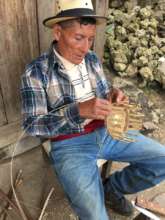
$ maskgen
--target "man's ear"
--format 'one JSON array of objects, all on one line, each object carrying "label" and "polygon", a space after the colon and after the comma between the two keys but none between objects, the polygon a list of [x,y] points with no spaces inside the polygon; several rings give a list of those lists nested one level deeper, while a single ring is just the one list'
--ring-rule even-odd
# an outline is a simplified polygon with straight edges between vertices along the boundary
[{"label": "man's ear", "polygon": [[61,26],[59,24],[55,24],[53,28],[53,32],[54,38],[56,41],[59,41],[61,34]]}]

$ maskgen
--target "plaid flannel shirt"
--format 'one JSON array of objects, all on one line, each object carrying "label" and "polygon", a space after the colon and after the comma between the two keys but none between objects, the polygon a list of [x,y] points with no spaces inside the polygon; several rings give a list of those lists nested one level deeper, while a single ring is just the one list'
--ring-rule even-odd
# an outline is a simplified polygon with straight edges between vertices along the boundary
[{"label": "plaid flannel shirt", "polygon": [[[75,93],[73,85],[70,82],[69,78],[63,65],[57,57],[54,52],[54,42],[53,42],[48,53],[45,53],[28,65],[27,65],[24,73],[21,78],[21,97],[22,103],[23,125],[24,130],[32,136],[53,137],[64,134],[70,134],[82,132],[84,131],[84,127],[83,123],[85,119],[79,116],[78,104],[76,101]],[[93,91],[96,97],[102,98],[106,98],[110,88],[110,86],[104,75],[102,67],[97,57],[93,51],[89,51],[85,57],[85,62],[92,88]]]}]

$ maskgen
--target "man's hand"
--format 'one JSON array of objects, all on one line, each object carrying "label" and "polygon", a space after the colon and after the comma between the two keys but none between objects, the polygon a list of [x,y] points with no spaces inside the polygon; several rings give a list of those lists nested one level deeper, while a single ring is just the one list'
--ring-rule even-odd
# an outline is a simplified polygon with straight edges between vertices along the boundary
[{"label": "man's hand", "polygon": [[113,88],[109,95],[108,99],[110,102],[111,103],[118,103],[119,104],[124,102],[125,103],[129,103],[129,101],[128,97],[124,95],[124,94],[120,89],[114,88]]},{"label": "man's hand", "polygon": [[79,113],[81,117],[91,119],[99,119],[103,120],[110,114],[111,110],[109,101],[104,99],[96,98],[94,98],[87,101],[79,103]]}]

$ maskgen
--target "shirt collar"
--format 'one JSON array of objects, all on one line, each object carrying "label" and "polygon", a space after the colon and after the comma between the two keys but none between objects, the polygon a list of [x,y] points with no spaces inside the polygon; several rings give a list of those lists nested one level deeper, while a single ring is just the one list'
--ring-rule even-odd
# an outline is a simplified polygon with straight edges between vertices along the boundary
[{"label": "shirt collar", "polygon": [[63,65],[59,58],[58,58],[54,52],[55,44],[57,42],[53,41],[50,46],[50,48],[48,54],[48,62],[49,68],[54,68],[57,64],[57,66],[61,66],[63,69]]}]

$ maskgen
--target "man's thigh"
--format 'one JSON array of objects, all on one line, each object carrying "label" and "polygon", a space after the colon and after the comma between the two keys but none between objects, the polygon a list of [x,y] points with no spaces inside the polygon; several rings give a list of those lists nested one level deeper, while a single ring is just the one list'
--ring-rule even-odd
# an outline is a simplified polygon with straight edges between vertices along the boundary
[{"label": "man's thigh", "polygon": [[62,143],[57,143],[52,147],[51,156],[53,160],[53,165],[55,169],[59,179],[67,195],[70,200],[72,205],[80,216],[84,214],[81,213],[89,213],[89,219],[97,219],[96,217],[97,215],[100,220],[99,215],[102,215],[106,217],[103,219],[108,219],[107,216],[104,204],[104,195],[102,183],[99,170],[97,166],[97,155],[98,151],[97,146],[94,146],[94,142],[86,141],[86,145],[83,145],[82,138],[78,139],[73,138],[73,141],[66,141]]},{"label": "man's thigh", "polygon": [[138,132],[133,132],[134,136],[135,142],[128,142],[113,140],[111,136],[107,134],[107,136],[102,143],[102,147],[99,153],[99,157],[102,158],[106,158],[107,160],[111,160],[125,162],[137,162],[139,161],[151,159],[165,157],[165,146],[154,140],[143,135]]}]

